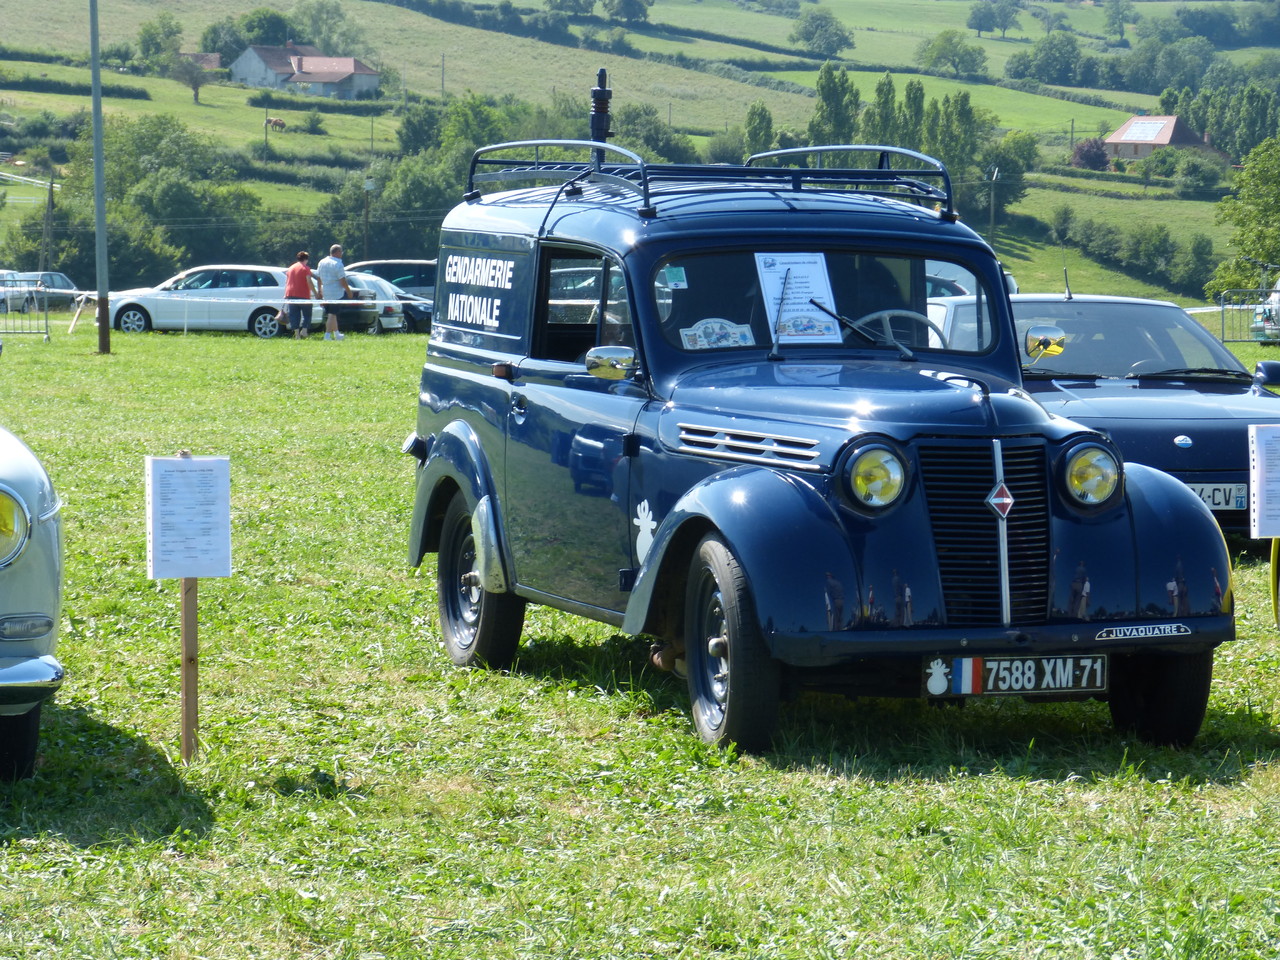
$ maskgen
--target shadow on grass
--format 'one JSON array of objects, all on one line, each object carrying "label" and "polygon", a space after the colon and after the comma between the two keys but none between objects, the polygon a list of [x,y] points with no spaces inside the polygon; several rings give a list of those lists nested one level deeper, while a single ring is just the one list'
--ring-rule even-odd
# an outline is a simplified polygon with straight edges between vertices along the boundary
[{"label": "shadow on grass", "polygon": [[44,707],[41,728],[41,744],[35,777],[24,782],[0,784],[0,845],[43,834],[55,834],[78,846],[151,841],[182,830],[187,836],[204,834],[212,823],[212,812],[204,799],[184,782],[167,757],[140,737],[104,723],[80,707],[62,707],[55,700]]},{"label": "shadow on grass", "polygon": [[[838,694],[806,693],[784,706],[773,750],[759,759],[780,769],[809,768],[883,782],[939,780],[987,775],[1053,781],[1131,779],[1229,785],[1246,781],[1258,765],[1280,758],[1280,737],[1270,714],[1210,706],[1200,737],[1186,750],[1150,746],[1113,730],[1107,706],[1099,702],[1031,703],[1013,697],[938,707],[920,700],[850,699]],[[512,673],[562,684],[590,686],[614,695],[644,698],[648,712],[688,714],[689,704],[684,682],[649,665],[647,641],[617,634],[595,644],[564,635],[537,637],[521,650]],[[697,737],[689,723],[688,736]]]}]

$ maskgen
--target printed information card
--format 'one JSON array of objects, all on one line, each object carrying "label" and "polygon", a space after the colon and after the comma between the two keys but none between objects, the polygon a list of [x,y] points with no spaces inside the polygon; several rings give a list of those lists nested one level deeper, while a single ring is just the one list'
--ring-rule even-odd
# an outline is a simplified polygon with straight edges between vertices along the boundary
[{"label": "printed information card", "polygon": [[146,493],[148,575],[151,579],[229,577],[231,572],[230,476],[229,457],[146,457]]},{"label": "printed information card", "polygon": [[1280,538],[1280,424],[1250,424],[1249,429],[1249,483],[1250,537],[1255,538]]}]

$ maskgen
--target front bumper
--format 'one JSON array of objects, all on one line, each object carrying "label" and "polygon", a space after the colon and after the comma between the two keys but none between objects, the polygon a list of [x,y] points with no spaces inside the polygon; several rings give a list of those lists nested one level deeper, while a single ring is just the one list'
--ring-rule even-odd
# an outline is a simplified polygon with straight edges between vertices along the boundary
[{"label": "front bumper", "polygon": [[919,658],[928,656],[1073,655],[1100,653],[1126,654],[1144,651],[1189,652],[1211,649],[1235,639],[1234,619],[1230,614],[1210,617],[1172,618],[1155,621],[1113,620],[1081,621],[1021,627],[974,629],[958,629],[927,625],[887,630],[855,630],[785,635],[776,633],[766,637],[775,658],[794,667],[829,667],[870,658]]},{"label": "front bumper", "polygon": [[38,657],[0,658],[0,714],[22,713],[27,709],[53,696],[63,684],[65,672],[58,660],[52,654]]}]

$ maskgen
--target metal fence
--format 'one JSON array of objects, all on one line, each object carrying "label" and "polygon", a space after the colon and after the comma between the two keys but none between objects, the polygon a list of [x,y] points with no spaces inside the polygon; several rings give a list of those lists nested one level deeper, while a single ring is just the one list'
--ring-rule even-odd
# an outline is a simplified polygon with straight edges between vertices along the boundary
[{"label": "metal fence", "polygon": [[6,281],[0,288],[0,335],[19,334],[40,334],[46,342],[50,339],[49,312],[49,292],[42,287],[35,287],[29,283]]},{"label": "metal fence", "polygon": [[[1266,303],[1273,292],[1272,288],[1261,288],[1225,289],[1218,299],[1219,307],[1214,310],[1197,310],[1194,315],[1207,328],[1225,342],[1244,342],[1267,339],[1261,332],[1253,329],[1257,308]],[[1271,304],[1274,313],[1280,320],[1280,304]]]}]

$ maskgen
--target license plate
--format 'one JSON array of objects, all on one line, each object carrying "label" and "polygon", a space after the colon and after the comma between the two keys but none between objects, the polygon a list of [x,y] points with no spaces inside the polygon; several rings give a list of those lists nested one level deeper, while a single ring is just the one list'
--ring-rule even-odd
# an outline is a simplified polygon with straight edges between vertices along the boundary
[{"label": "license plate", "polygon": [[924,683],[926,693],[933,696],[979,696],[1106,692],[1108,679],[1108,660],[1105,654],[1087,656],[979,657],[935,658],[924,663]]},{"label": "license plate", "polygon": [[1228,510],[1248,510],[1247,483],[1204,484],[1190,483],[1189,488],[1193,491],[1213,510],[1221,511]]}]

